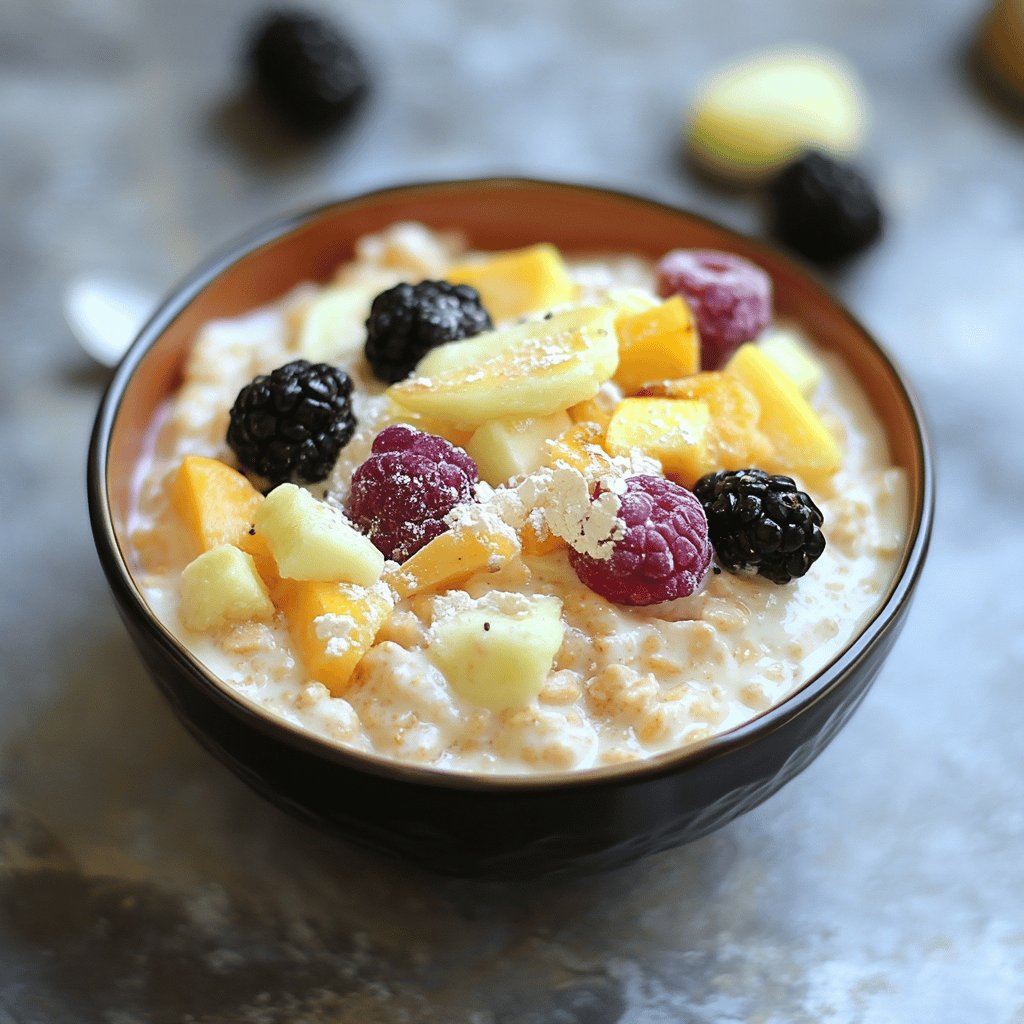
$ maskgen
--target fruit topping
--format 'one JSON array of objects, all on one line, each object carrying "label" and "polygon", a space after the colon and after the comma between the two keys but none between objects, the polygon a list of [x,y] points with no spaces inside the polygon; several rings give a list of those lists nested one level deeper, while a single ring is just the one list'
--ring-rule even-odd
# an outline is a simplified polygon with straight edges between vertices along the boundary
[{"label": "fruit topping", "polygon": [[273,617],[274,608],[266,587],[251,556],[233,545],[222,545],[202,553],[181,571],[181,615],[186,628],[204,632],[214,631],[230,623],[254,620],[265,621]]},{"label": "fruit topping", "polygon": [[713,250],[675,250],[662,257],[657,266],[657,292],[664,297],[679,295],[685,299],[696,318],[700,341],[700,363],[703,370],[717,370],[740,345],[755,338],[772,319],[772,282],[768,274],[753,263],[735,254]]},{"label": "fruit topping", "polygon": [[369,75],[360,54],[335,26],[320,17],[298,12],[275,12],[257,26],[250,43],[248,57],[254,85],[261,96],[287,126],[302,133],[318,134],[339,125],[353,113],[368,91]]},{"label": "fruit topping", "polygon": [[767,332],[757,341],[758,346],[795,384],[805,397],[811,396],[824,376],[824,368],[820,360],[796,331],[778,328]]},{"label": "fruit topping", "polygon": [[620,315],[615,324],[619,342],[619,366],[614,379],[626,394],[634,394],[643,384],[658,379],[682,377],[696,372],[699,368],[700,346],[695,318],[687,303],[677,295],[652,308]]},{"label": "fruit topping", "polygon": [[365,355],[376,377],[388,384],[406,378],[427,352],[444,343],[471,337],[491,329],[492,321],[476,290],[468,285],[456,285],[445,281],[427,280],[416,284],[401,283],[377,295],[373,300],[366,326]]},{"label": "fruit topping", "polygon": [[425,433],[403,424],[386,427],[374,440],[370,456],[353,473],[346,510],[350,518],[388,559],[401,563],[449,528],[444,519],[456,506],[475,500],[474,488],[478,480],[477,465],[466,452],[438,436]]},{"label": "fruit topping", "polygon": [[392,588],[402,597],[425,591],[450,589],[479,573],[498,569],[505,560],[517,554],[520,548],[519,541],[512,530],[499,522],[494,524],[461,524],[437,536],[418,550],[401,567],[400,571],[388,573],[387,579]]},{"label": "fruit topping", "polygon": [[435,349],[416,368],[416,376],[391,386],[388,394],[399,404],[414,411],[462,425],[478,426],[493,419],[547,416],[595,396],[618,366],[618,347],[610,307],[580,307],[545,319],[524,323]]},{"label": "fruit topping", "polygon": [[818,152],[809,152],[786,167],[774,182],[770,191],[774,232],[780,240],[808,258],[826,264],[838,262],[863,250],[880,236],[883,224],[882,211],[874,189],[866,177],[850,164],[838,161]]},{"label": "fruit topping", "polygon": [[281,577],[294,580],[354,583],[363,586],[370,586],[378,580],[384,567],[384,557],[365,536],[347,523],[341,512],[293,484],[285,483],[271,491],[255,513],[255,534],[266,541],[274,557]]},{"label": "fruit topping", "polygon": [[561,601],[552,595],[520,598],[519,606],[508,611],[471,605],[457,614],[443,619],[432,629],[430,652],[454,690],[473,704],[494,710],[524,705],[538,695],[547,679],[555,657],[562,643]]},{"label": "fruit topping", "polygon": [[393,606],[389,591],[382,585],[367,588],[351,584],[282,580],[274,590],[274,599],[283,612],[294,643],[303,660],[307,676],[324,684],[335,697],[343,696],[351,684],[353,671],[374,642],[381,627],[391,613]]},{"label": "fruit topping", "polygon": [[566,412],[557,412],[547,416],[518,419],[502,419],[492,420],[482,425],[473,433],[466,446],[467,453],[476,461],[482,479],[495,486],[506,483],[511,477],[528,474],[543,465],[546,455],[546,443],[569,429],[573,423]]},{"label": "fruit topping", "polygon": [[642,388],[641,395],[704,402],[708,408],[709,422],[705,437],[705,465],[688,480],[680,474],[680,482],[690,487],[699,476],[717,469],[735,469],[760,463],[772,453],[772,445],[758,427],[761,413],[760,404],[754,395],[739,379],[719,371],[707,371],[679,379],[661,381]]},{"label": "fruit topping", "polygon": [[782,166],[811,147],[846,157],[854,155],[861,145],[866,117],[863,90],[854,72],[838,54],[820,50],[775,49],[754,55],[720,70],[706,84],[695,102],[691,123],[690,152],[703,169],[731,181],[753,184],[770,179]]},{"label": "fruit topping", "polygon": [[486,306],[496,321],[500,323],[565,304],[576,297],[577,289],[557,248],[543,243],[522,249],[496,254],[450,267],[447,274],[450,281],[471,285],[478,290]]},{"label": "fruit topping", "polygon": [[231,410],[227,441],[243,468],[269,480],[272,485],[291,480],[307,483],[322,481],[330,472],[340,451],[350,441],[356,425],[351,403],[352,384],[347,372],[322,362],[315,364],[299,359],[278,368],[268,375],[260,375],[240,391]]},{"label": "fruit topping", "polygon": [[696,591],[707,573],[712,557],[706,518],[700,503],[693,494],[681,486],[663,478],[649,475],[638,475],[625,479],[626,491],[619,496],[618,518],[624,526],[624,533],[615,541],[610,557],[602,559],[571,549],[569,559],[580,580],[592,590],[613,602],[630,605],[648,605],[688,596]]},{"label": "fruit topping", "polygon": [[758,468],[719,472],[704,476],[695,486],[695,493],[706,512],[710,537],[719,565],[737,574],[757,574],[775,583],[783,584],[803,576],[825,548],[825,539],[821,531],[823,515],[811,498],[787,476],[771,475]]},{"label": "fruit topping", "polygon": [[676,477],[685,484],[691,484],[705,471],[708,464],[708,435],[711,420],[707,403],[702,400],[639,397],[624,399],[617,408],[608,427],[604,443],[606,451],[612,456],[627,457],[635,450],[659,461],[665,473]]},{"label": "fruit topping", "polygon": [[209,550],[224,544],[240,545],[241,539],[252,526],[256,512],[264,499],[243,474],[218,460],[196,455],[188,455],[181,462],[172,479],[170,493],[172,504],[189,529],[201,550]]},{"label": "fruit topping", "polygon": [[724,373],[739,380],[759,400],[761,413],[758,426],[774,447],[771,467],[802,475],[831,474],[839,468],[842,460],[842,448],[793,380],[767,355],[755,344],[742,345],[725,366]]}]

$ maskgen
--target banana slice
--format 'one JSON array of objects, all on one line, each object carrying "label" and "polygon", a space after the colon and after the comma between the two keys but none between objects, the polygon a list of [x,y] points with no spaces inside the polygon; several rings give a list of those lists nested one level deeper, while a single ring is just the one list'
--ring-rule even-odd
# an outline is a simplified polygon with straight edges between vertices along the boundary
[{"label": "banana slice", "polygon": [[549,416],[594,396],[619,365],[613,306],[594,306],[567,311],[544,320],[534,321],[438,347],[420,362],[413,377],[392,386],[387,394],[402,407],[464,426],[477,426],[495,419]]}]

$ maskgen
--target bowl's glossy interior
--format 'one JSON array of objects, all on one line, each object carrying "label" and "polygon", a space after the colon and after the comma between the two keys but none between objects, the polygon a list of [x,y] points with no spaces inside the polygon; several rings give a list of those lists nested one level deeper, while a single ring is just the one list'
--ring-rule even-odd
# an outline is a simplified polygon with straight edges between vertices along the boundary
[{"label": "bowl's glossy interior", "polygon": [[[926,549],[932,509],[931,467],[919,412],[898,371],[852,316],[805,272],[772,249],[695,216],[649,201],[600,189],[515,179],[497,179],[399,187],[345,201],[270,225],[192,277],[159,310],[120,365],[96,422],[90,468],[90,502],[98,548],[126,620],[172,700],[179,685],[197,689],[243,726],[316,759],[407,785],[450,790],[538,792],[547,789],[571,790],[657,778],[753,745],[786,726],[858,671],[882,637],[887,651],[917,576]],[[352,257],[356,238],[400,220],[417,220],[437,229],[462,231],[471,245],[498,250],[546,240],[569,252],[628,251],[654,258],[676,247],[724,248],[746,255],[768,270],[774,281],[777,314],[800,321],[819,344],[838,353],[858,377],[888,433],[893,461],[907,469],[912,519],[900,572],[874,618],[841,656],[785,702],[749,723],[693,749],[626,765],[569,774],[523,778],[474,777],[400,765],[347,751],[272,719],[219,683],[154,619],[134,581],[127,538],[134,472],[157,409],[178,384],[183,360],[200,326],[210,319],[234,315],[276,299],[300,281],[326,279],[338,264]],[[209,742],[192,714],[191,726]]]}]

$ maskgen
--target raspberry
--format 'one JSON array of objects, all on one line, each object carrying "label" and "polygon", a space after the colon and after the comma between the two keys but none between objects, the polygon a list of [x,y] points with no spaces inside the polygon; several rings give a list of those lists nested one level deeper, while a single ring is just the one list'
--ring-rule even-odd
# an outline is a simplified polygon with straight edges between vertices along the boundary
[{"label": "raspberry", "polygon": [[611,601],[629,605],[648,605],[688,596],[698,589],[710,566],[712,554],[704,511],[694,495],[678,484],[657,476],[639,475],[626,479],[627,491],[620,498],[618,517],[625,527],[625,535],[615,542],[612,556],[604,561],[570,548],[570,561],[580,580],[592,590]]},{"label": "raspberry", "polygon": [[467,285],[453,285],[446,281],[427,280],[415,285],[402,283],[377,295],[373,301],[367,323],[366,358],[378,379],[387,383],[394,383],[408,376],[422,357],[433,348],[446,342],[470,337],[492,328],[491,317],[482,305],[477,290]]},{"label": "raspberry", "polygon": [[713,250],[675,250],[662,257],[657,266],[658,294],[666,298],[679,293],[694,312],[700,337],[702,370],[719,369],[740,345],[755,338],[772,319],[772,282],[768,274],[755,264],[735,254]]},{"label": "raspberry", "polygon": [[332,24],[317,16],[295,12],[275,12],[265,19],[254,32],[249,47],[248,59],[255,87],[265,101],[289,127],[310,135],[319,134],[337,126],[354,112],[368,91],[368,74],[363,61],[354,47]]},{"label": "raspberry", "polygon": [[871,184],[856,168],[816,152],[809,152],[786,167],[773,184],[770,192],[775,234],[785,243],[806,257],[824,264],[835,263],[859,252],[878,238],[882,229],[882,211]]},{"label": "raspberry", "polygon": [[305,360],[296,360],[276,369],[271,374],[258,376],[240,391],[232,407],[226,439],[242,467],[269,480],[272,485],[294,480],[308,484],[322,480],[330,473],[340,451],[351,439],[356,423],[351,404],[352,382],[345,371],[327,364],[312,364]]},{"label": "raspberry", "polygon": [[353,473],[346,511],[351,520],[387,558],[401,563],[448,528],[443,518],[456,506],[475,500],[474,487],[478,480],[477,464],[466,452],[440,437],[401,424],[388,427],[375,437],[370,456]]},{"label": "raspberry", "polygon": [[791,477],[768,474],[758,468],[708,473],[697,482],[694,491],[706,512],[711,540],[719,563],[731,572],[752,575],[756,573],[775,583],[784,584],[803,576],[825,548],[825,539],[820,530],[824,517],[811,498],[798,489]]}]

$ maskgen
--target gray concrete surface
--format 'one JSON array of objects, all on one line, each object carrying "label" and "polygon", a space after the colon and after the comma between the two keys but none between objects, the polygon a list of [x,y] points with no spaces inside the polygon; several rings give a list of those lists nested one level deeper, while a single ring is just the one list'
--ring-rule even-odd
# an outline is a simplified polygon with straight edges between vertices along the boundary
[{"label": "gray concrete surface", "polygon": [[[1024,537],[1022,290],[1024,283],[1024,130],[981,95],[963,69],[963,51],[981,9],[971,0],[679,4],[668,0],[490,3],[456,0],[323,4],[344,19],[375,63],[376,93],[353,132],[315,150],[286,146],[240,95],[236,47],[254,4],[192,0],[7,0],[0,12],[0,516],[4,574],[0,594],[0,1022],[461,1022],[465,1024],[1024,1023]],[[931,418],[941,480],[934,549],[909,623],[885,671],[857,715],[821,759],[769,803],[705,840],[597,880],[484,887],[423,876],[324,839],[265,805],[197,747],[155,694],[119,623],[91,546],[82,481],[87,437],[105,377],[80,354],[61,321],[58,301],[70,277],[104,269],[161,289],[254,223],[315,201],[405,179],[517,172],[622,186],[693,208],[756,234],[763,225],[754,199],[711,189],[680,166],[676,131],[682,105],[697,81],[721,60],[763,43],[817,41],[844,51],[867,79],[875,115],[867,158],[891,212],[891,229],[881,246],[831,282],[910,371]]]}]

